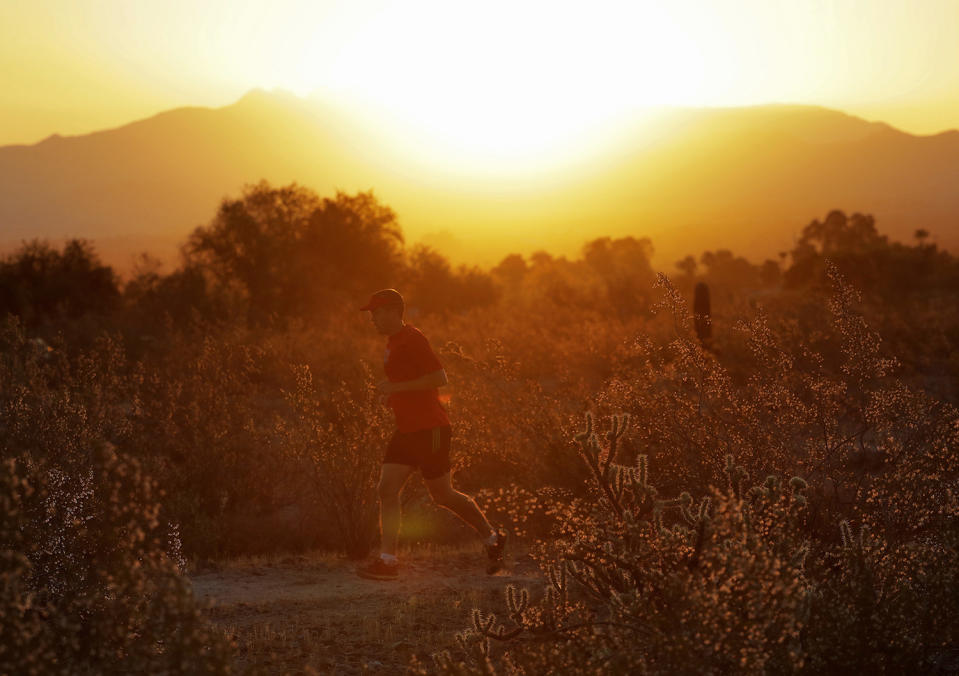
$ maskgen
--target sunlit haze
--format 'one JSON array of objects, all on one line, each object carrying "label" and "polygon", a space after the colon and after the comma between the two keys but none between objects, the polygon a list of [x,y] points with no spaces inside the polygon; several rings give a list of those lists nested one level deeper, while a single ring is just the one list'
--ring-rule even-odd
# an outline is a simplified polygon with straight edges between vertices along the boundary
[{"label": "sunlit haze", "polygon": [[227,105],[252,87],[281,88],[359,105],[423,152],[489,169],[516,162],[546,165],[588,143],[597,130],[648,105],[726,106],[776,102],[821,104],[923,134],[959,127],[959,6],[956,0],[890,1],[852,0],[740,0],[735,3],[699,0],[568,3],[558,2],[313,2],[308,0],[127,2],[122,0],[16,1],[0,5],[0,144],[35,142],[52,133],[73,134],[114,126],[180,105]]},{"label": "sunlit haze", "polygon": [[926,137],[959,127],[959,2],[955,0],[806,0],[713,0],[466,3],[434,0],[325,2],[303,0],[237,1],[20,0],[0,4],[0,147],[121,128],[77,143],[57,141],[29,151],[8,147],[0,165],[0,250],[27,237],[79,235],[95,239],[110,261],[128,260],[133,247],[147,248],[169,261],[189,230],[211,218],[219,200],[254,181],[299,182],[322,194],[371,190],[397,214],[408,243],[426,242],[456,261],[491,265],[509,253],[576,254],[588,237],[651,237],[656,262],[666,264],[696,249],[723,246],[760,261],[791,247],[804,224],[834,208],[873,213],[885,234],[907,241],[921,222],[939,246],[956,246],[953,210],[955,137],[908,138],[892,129]]}]

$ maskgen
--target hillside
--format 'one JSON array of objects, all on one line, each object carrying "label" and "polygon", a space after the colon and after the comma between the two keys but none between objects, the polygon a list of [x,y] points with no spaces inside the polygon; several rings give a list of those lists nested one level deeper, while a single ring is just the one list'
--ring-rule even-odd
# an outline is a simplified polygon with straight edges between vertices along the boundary
[{"label": "hillside", "polygon": [[371,189],[397,212],[409,240],[435,243],[454,259],[492,263],[511,251],[573,253],[586,238],[605,235],[650,236],[656,247],[656,263],[667,269],[678,256],[723,247],[760,261],[790,247],[802,226],[833,208],[873,213],[881,232],[907,242],[917,228],[926,228],[940,246],[956,251],[959,239],[959,130],[922,138],[820,107],[778,105],[723,109],[663,109],[607,133],[607,142],[582,160],[550,171],[475,175],[467,168],[431,163],[413,147],[392,143],[385,128],[333,104],[256,90],[223,108],[180,108],[114,129],[73,137],[53,136],[35,145],[0,147],[0,246],[8,247],[26,238],[79,236],[94,239],[109,261],[123,265],[133,252],[145,250],[169,259],[191,228],[210,221],[222,196],[237,195],[244,184],[264,178],[278,184],[296,180],[324,194]]}]

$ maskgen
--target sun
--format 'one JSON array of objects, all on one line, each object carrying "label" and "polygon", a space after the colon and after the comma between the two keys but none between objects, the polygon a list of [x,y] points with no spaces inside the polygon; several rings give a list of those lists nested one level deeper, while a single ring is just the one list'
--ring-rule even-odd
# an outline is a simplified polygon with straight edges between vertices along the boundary
[{"label": "sun", "polygon": [[645,106],[702,102],[722,83],[707,72],[703,41],[695,23],[671,16],[661,3],[634,3],[616,6],[520,2],[454,3],[391,4],[367,16],[365,23],[337,52],[334,60],[325,56],[320,64],[306,57],[285,84],[303,92],[317,85],[340,92],[376,111],[382,124],[391,128],[408,150],[421,153],[424,161],[494,169],[528,169],[553,165],[595,144],[615,121]]}]

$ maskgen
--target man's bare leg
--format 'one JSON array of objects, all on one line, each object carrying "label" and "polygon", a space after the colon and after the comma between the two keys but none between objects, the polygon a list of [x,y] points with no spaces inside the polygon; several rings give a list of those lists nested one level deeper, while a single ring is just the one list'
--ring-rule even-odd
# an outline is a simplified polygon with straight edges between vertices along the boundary
[{"label": "man's bare leg", "polygon": [[494,529],[471,497],[454,489],[451,485],[450,473],[448,472],[443,475],[434,479],[424,480],[435,503],[450,510],[471,526],[485,539],[493,533]]},{"label": "man's bare leg", "polygon": [[397,542],[401,519],[400,491],[414,469],[407,465],[391,463],[384,463],[381,467],[381,475],[378,487],[380,507],[381,552],[392,556],[396,556]]}]

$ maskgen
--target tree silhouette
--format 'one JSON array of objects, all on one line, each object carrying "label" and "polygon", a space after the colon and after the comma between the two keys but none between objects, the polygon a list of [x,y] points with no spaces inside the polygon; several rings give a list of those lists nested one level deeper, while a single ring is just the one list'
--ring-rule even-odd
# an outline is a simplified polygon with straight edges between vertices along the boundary
[{"label": "tree silhouette", "polygon": [[404,275],[403,286],[411,302],[410,307],[413,312],[432,313],[441,313],[451,310],[460,310],[492,304],[498,296],[497,289],[490,274],[483,272],[477,268],[469,268],[462,265],[455,271],[447,259],[440,253],[428,246],[418,245],[410,252],[407,270]]},{"label": "tree silhouette", "polygon": [[246,188],[240,198],[223,200],[215,219],[208,226],[196,228],[184,248],[189,262],[205,268],[222,284],[237,287],[247,304],[248,322],[261,325],[274,317],[279,318],[325,312],[338,300],[360,297],[372,288],[389,285],[401,268],[403,238],[394,212],[377,201],[371,190],[350,196],[338,190],[334,198],[321,198],[313,191],[296,184],[275,188],[265,181]]},{"label": "tree silhouette", "polygon": [[33,240],[22,244],[20,248],[0,261],[0,315],[7,313],[18,315],[26,326],[35,327],[55,318],[75,319],[90,313],[103,312],[113,308],[119,296],[118,281],[112,268],[101,263],[91,243],[85,240],[74,239],[67,242],[61,252],[45,241]]},{"label": "tree silhouette", "polygon": [[650,261],[653,251],[652,242],[647,238],[637,239],[629,237],[614,240],[608,237],[602,237],[586,243],[583,248],[583,257],[587,266],[600,277],[606,288],[607,299],[612,307],[625,315],[643,311],[649,305],[649,297],[655,277]]},{"label": "tree silhouette", "polygon": [[694,278],[698,267],[696,260],[692,255],[688,255],[681,260],[675,263],[675,267],[682,273],[690,279]]},{"label": "tree silhouette", "polygon": [[823,221],[814,220],[805,227],[792,253],[793,264],[786,273],[785,280],[788,286],[800,286],[811,282],[824,283],[824,258],[830,258],[838,263],[847,275],[868,289],[873,288],[878,280],[877,258],[889,245],[887,237],[878,234],[873,216],[855,213],[848,217],[842,210],[831,210]]}]

